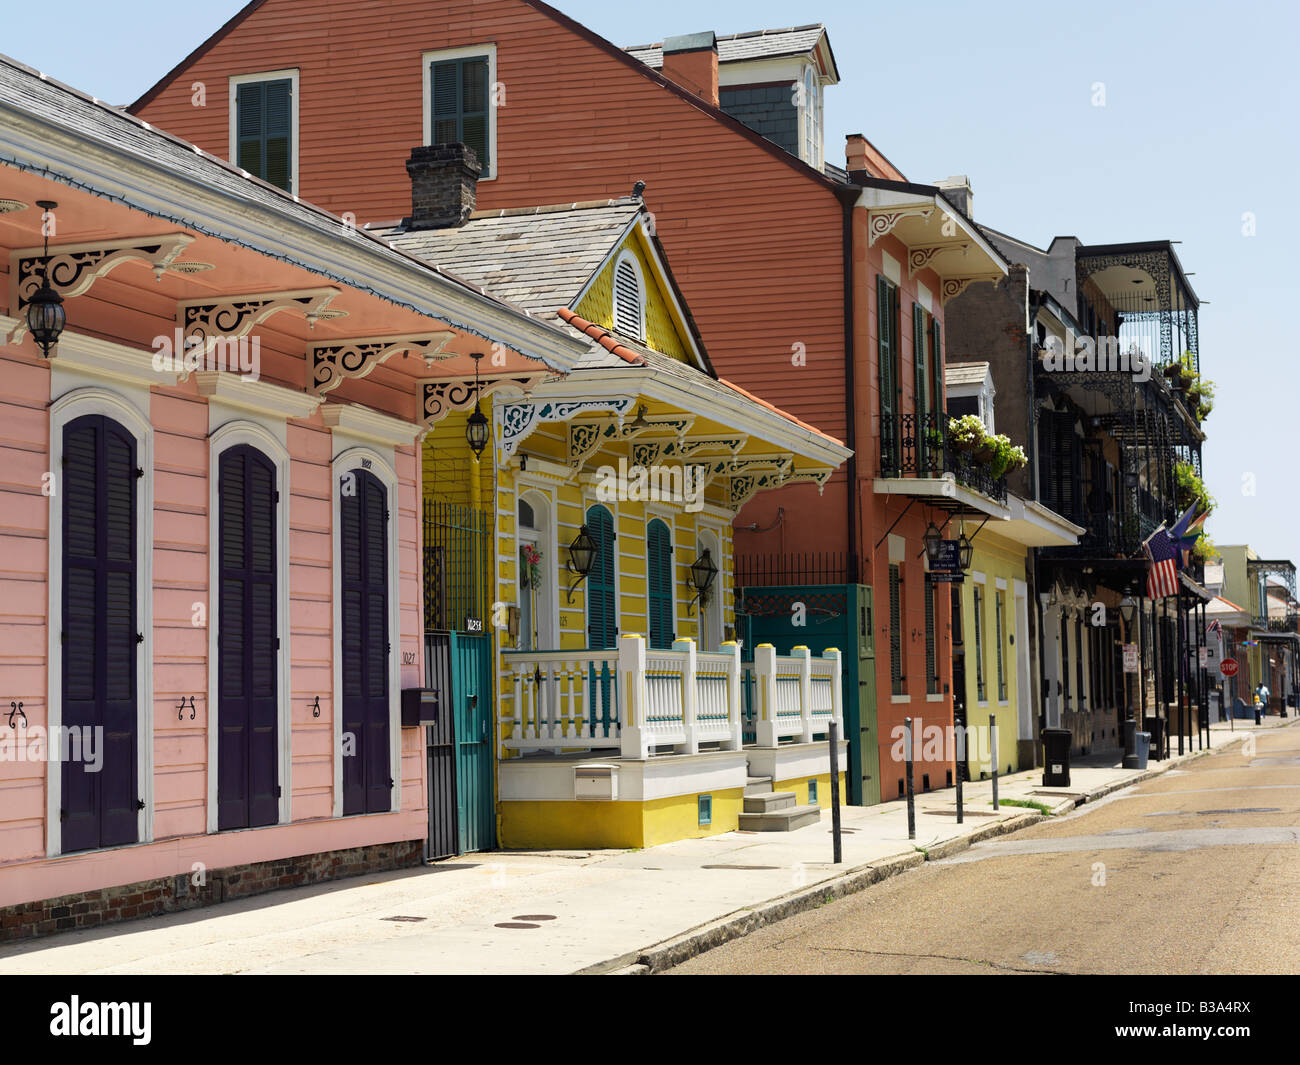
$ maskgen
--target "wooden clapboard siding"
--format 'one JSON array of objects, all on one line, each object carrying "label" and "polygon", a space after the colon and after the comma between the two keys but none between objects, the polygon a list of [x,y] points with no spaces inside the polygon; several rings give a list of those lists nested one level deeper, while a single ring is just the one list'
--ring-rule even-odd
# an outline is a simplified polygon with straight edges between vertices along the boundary
[{"label": "wooden clapboard siding", "polygon": [[[292,815],[295,820],[332,816],[333,807],[334,768],[333,699],[332,695],[334,642],[332,611],[332,514],[331,435],[327,430],[294,422],[287,426],[291,495],[288,517],[290,544],[290,586],[292,766]],[[312,716],[315,698],[320,697],[320,717]]]},{"label": "wooden clapboard siding", "polygon": [[[6,728],[10,701],[21,701],[30,727],[48,724],[47,632],[48,590],[47,581],[49,500],[41,493],[42,475],[48,471],[48,416],[45,410],[50,398],[50,375],[46,364],[33,358],[0,352],[0,378],[6,385],[0,393],[0,675],[5,678],[0,721]],[[0,862],[40,856],[44,849],[45,783],[47,763],[0,759]]]}]

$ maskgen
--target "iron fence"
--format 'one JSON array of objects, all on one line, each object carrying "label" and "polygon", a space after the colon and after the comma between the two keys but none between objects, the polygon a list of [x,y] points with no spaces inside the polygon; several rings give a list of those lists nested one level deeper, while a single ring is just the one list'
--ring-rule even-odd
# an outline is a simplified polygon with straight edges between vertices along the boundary
[{"label": "iron fence", "polygon": [[485,632],[489,600],[489,579],[491,572],[491,514],[465,505],[425,499],[423,503],[423,554],[424,622],[426,632],[442,631]]}]

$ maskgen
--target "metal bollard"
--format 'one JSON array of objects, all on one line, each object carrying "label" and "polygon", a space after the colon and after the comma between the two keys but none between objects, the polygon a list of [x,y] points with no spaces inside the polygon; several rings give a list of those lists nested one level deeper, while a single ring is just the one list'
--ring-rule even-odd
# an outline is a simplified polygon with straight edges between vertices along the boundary
[{"label": "metal bollard", "polygon": [[833,719],[829,723],[828,735],[830,748],[831,793],[833,846],[833,863],[838,864],[842,863],[840,796],[838,765],[838,725]]},{"label": "metal bollard", "polygon": [[998,761],[999,757],[997,741],[996,715],[990,714],[989,718],[990,740],[990,751],[992,774],[992,802],[994,811],[998,811],[999,807],[998,780]]},{"label": "metal bollard", "polygon": [[905,773],[908,826],[908,838],[914,840],[916,836],[913,773],[913,746],[912,717],[907,717],[904,722],[905,732]]},{"label": "metal bollard", "polygon": [[955,768],[957,816],[956,820],[958,824],[964,823],[962,767],[965,760],[965,725],[955,728],[957,750]]}]

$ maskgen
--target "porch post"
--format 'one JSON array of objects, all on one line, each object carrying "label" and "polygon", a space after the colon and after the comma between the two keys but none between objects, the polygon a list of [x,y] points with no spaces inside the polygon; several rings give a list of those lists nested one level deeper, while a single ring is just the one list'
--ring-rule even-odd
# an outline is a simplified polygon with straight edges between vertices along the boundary
[{"label": "porch post", "polygon": [[776,731],[776,653],[773,645],[767,643],[756,645],[754,655],[755,695],[758,707],[756,718],[756,745],[762,747],[778,747],[778,739]]},{"label": "porch post", "polygon": [[646,726],[648,699],[646,683],[646,647],[644,638],[637,634],[618,637],[617,689],[621,755],[626,758],[644,760],[648,758],[649,735]]},{"label": "porch post", "polygon": [[687,638],[674,640],[673,651],[684,654],[682,669],[682,697],[683,725],[686,753],[694,755],[699,753],[699,742],[696,728],[697,716],[697,671],[696,646],[694,640]]},{"label": "porch post", "polygon": [[810,664],[811,654],[808,647],[800,645],[792,648],[792,657],[797,661],[799,668],[799,688],[801,731],[800,743],[811,743],[813,739],[813,731]]},{"label": "porch post", "polygon": [[726,641],[721,644],[721,651],[731,656],[728,679],[728,723],[730,738],[726,745],[726,749],[737,751],[743,750],[743,709],[741,653],[739,644],[735,641]]},{"label": "porch post", "polygon": [[843,728],[841,680],[842,676],[842,656],[840,650],[836,648],[829,648],[824,651],[823,657],[834,662],[831,679],[832,685],[832,717],[839,727],[842,733]]}]

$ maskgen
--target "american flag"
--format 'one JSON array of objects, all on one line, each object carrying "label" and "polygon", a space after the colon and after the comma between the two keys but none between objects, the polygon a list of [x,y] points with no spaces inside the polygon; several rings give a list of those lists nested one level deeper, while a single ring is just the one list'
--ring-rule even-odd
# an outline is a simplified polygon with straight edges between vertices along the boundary
[{"label": "american flag", "polygon": [[1216,636],[1221,638],[1222,634],[1222,628],[1221,623],[1218,619],[1214,619],[1208,626],[1208,631]]},{"label": "american flag", "polygon": [[1163,524],[1143,543],[1150,562],[1147,581],[1147,598],[1157,599],[1178,594],[1178,586],[1176,558],[1177,551],[1175,542],[1165,528]]}]

